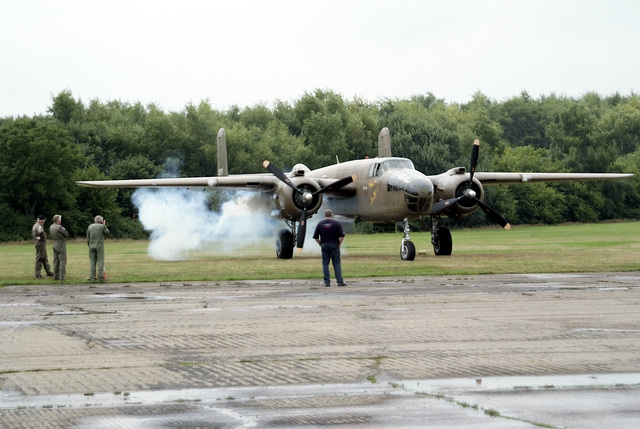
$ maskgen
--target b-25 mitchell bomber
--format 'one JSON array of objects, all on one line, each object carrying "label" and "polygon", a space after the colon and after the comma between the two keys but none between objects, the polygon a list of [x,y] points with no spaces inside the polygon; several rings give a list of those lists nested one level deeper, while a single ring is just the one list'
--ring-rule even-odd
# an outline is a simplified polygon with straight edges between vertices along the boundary
[{"label": "b-25 mitchell bomber", "polygon": [[221,189],[249,190],[267,193],[272,196],[276,214],[284,220],[289,227],[279,231],[276,243],[276,255],[282,259],[292,259],[294,247],[303,250],[307,221],[322,208],[330,208],[338,216],[372,222],[404,222],[404,232],[400,248],[402,260],[414,260],[416,255],[415,245],[410,238],[409,220],[429,217],[431,222],[431,241],[435,255],[450,255],[452,251],[452,239],[449,229],[438,224],[442,218],[461,218],[481,209],[493,222],[508,230],[510,224],[496,211],[484,203],[484,186],[538,182],[583,180],[605,180],[627,178],[634,174],[476,172],[480,144],[478,140],[473,143],[469,171],[464,167],[456,167],[437,175],[426,175],[416,170],[410,159],[391,156],[390,134],[388,128],[383,128],[378,137],[378,157],[348,161],[312,170],[302,164],[295,165],[290,173],[285,173],[272,163],[264,161],[263,166],[270,173],[228,175],[225,131],[221,128],[218,134],[218,176],[204,177],[90,181],[77,181],[78,185],[92,187],[145,187],[154,188],[175,187],[212,190]]}]

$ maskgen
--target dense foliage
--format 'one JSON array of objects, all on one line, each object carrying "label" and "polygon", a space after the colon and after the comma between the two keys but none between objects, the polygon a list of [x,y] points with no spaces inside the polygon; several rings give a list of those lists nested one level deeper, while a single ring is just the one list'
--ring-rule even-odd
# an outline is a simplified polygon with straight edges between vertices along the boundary
[{"label": "dense foliage", "polygon": [[[373,103],[357,99],[350,101],[331,91],[315,90],[292,103],[277,102],[271,108],[264,105],[217,111],[206,101],[187,105],[182,112],[164,112],[156,106],[116,101],[91,100],[87,105],[67,91],[54,96],[47,116],[0,118],[0,216],[0,240],[28,239],[36,215],[61,213],[72,235],[81,236],[95,214],[102,214],[117,237],[143,237],[145,233],[135,219],[135,207],[130,203],[131,189],[91,189],[75,186],[75,180],[155,178],[170,166],[182,176],[216,176],[216,136],[219,128],[226,128],[230,174],[263,172],[261,161],[269,159],[286,170],[300,161],[313,169],[335,162],[377,155],[377,135],[382,126],[391,129],[392,155],[412,158],[417,169],[427,174],[437,174],[455,166],[468,166],[471,144],[476,137],[483,143],[477,171],[606,172],[625,172],[637,174],[633,179],[620,181],[532,184],[487,188],[486,201],[514,224],[573,222],[589,222],[620,218],[640,219],[640,97],[636,95],[603,97],[591,92],[577,100],[553,95],[532,99],[526,92],[500,103],[478,92],[468,104],[448,103],[430,93],[405,100],[385,100]],[[467,226],[486,224],[487,220],[480,213],[455,222]]]}]

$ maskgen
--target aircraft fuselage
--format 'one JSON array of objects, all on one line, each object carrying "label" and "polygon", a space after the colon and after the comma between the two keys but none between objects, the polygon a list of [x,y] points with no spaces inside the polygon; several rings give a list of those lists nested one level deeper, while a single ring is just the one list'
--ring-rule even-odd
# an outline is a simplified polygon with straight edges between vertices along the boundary
[{"label": "aircraft fuselage", "polygon": [[389,157],[387,158],[374,158],[350,161],[310,171],[306,177],[317,178],[339,179],[346,176],[354,175],[358,177],[346,191],[345,196],[325,196],[323,205],[333,210],[335,214],[350,217],[357,217],[362,220],[369,221],[394,221],[405,218],[414,219],[428,214],[433,201],[434,191],[434,185],[428,177],[415,169],[412,162],[405,158]]}]

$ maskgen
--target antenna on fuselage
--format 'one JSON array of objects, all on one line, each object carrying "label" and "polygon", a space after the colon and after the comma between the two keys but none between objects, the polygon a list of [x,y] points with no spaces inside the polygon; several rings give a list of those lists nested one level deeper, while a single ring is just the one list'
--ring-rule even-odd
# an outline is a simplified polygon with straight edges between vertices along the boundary
[{"label": "antenna on fuselage", "polygon": [[217,135],[217,176],[227,176],[228,174],[227,154],[226,143],[226,134],[224,128],[220,128]]},{"label": "antenna on fuselage", "polygon": [[378,138],[378,157],[380,158],[387,157],[391,157],[391,152],[390,133],[388,128],[384,127],[380,132]]}]

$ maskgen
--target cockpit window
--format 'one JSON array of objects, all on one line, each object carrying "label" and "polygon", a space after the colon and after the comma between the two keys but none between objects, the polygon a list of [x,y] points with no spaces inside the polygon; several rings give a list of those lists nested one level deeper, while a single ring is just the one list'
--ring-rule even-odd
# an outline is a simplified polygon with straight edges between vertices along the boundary
[{"label": "cockpit window", "polygon": [[381,176],[386,172],[390,170],[397,169],[408,169],[415,170],[413,163],[409,159],[399,158],[391,158],[379,163],[375,163],[371,165],[369,173],[370,177],[377,177]]}]

